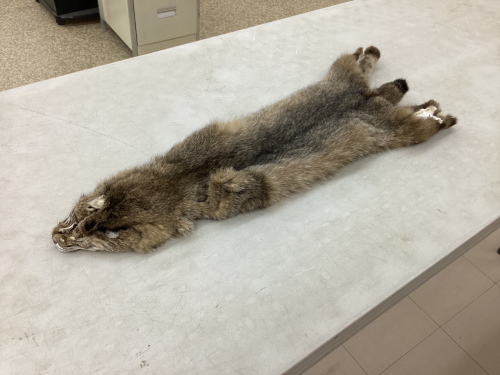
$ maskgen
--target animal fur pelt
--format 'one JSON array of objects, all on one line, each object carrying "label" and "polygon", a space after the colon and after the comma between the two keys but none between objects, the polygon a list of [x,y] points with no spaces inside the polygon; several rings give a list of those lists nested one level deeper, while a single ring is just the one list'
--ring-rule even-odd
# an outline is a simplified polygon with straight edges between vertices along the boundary
[{"label": "animal fur pelt", "polygon": [[364,50],[360,48],[353,53],[340,56],[332,65],[324,79],[252,114],[235,120],[213,122],[192,134],[169,151],[144,165],[123,171],[99,184],[92,193],[82,196],[66,220],[58,224],[53,231],[52,238],[59,250],[66,252],[81,250],[118,252],[133,251],[145,253],[155,249],[173,236],[185,236],[194,229],[194,220],[204,218],[221,220],[243,213],[268,207],[295,193],[302,192],[318,182],[331,177],[346,164],[370,154],[423,142],[440,130],[456,125],[456,118],[449,115],[440,115],[440,105],[432,100],[420,105],[400,107],[396,105],[408,90],[406,80],[400,79],[370,89],[367,76],[380,56],[379,50],[373,46]]}]

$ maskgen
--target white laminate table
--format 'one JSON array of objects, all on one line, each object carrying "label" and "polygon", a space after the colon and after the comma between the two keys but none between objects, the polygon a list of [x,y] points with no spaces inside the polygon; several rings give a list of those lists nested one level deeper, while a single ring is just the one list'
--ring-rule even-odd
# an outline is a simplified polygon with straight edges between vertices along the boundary
[{"label": "white laminate table", "polygon": [[[301,373],[404,296],[500,226],[500,124],[499,3],[485,0],[472,2],[434,1],[360,0],[27,86],[0,92],[0,201],[3,209],[0,218],[0,374],[260,374]],[[148,160],[215,118],[228,118],[256,110],[322,77],[338,54],[374,44],[383,54],[372,74],[373,86],[404,76],[411,87],[402,104],[421,103],[433,97],[460,122],[423,144],[372,156],[350,165],[330,181],[274,207],[221,222],[202,221],[190,237],[172,240],[152,254],[60,253],[49,236],[56,221],[64,216],[81,194],[112,173]]]}]

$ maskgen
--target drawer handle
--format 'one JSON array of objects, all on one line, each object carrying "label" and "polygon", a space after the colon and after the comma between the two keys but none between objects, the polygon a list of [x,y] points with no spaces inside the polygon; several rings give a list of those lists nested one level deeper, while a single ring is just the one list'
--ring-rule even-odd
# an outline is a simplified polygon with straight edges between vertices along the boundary
[{"label": "drawer handle", "polygon": [[176,15],[176,6],[172,6],[174,7],[158,8],[157,11],[157,17],[160,18],[164,18],[171,17]]}]

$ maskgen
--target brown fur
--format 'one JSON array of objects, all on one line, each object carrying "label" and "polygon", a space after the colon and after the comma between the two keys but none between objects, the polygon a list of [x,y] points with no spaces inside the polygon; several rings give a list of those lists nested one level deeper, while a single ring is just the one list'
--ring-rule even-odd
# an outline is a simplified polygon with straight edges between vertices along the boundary
[{"label": "brown fur", "polygon": [[[216,121],[195,132],[164,155],[157,157],[147,164],[121,172],[99,184],[92,193],[82,196],[67,219],[55,227],[52,234],[53,240],[61,251],[87,250],[121,252],[126,251],[149,252],[173,236],[182,236],[192,232],[195,219],[207,218],[221,220],[246,212],[264,208],[281,201],[292,194],[304,191],[316,183],[332,176],[345,165],[361,157],[382,151],[424,142],[439,130],[453,126],[457,120],[450,115],[442,116],[437,102],[431,101],[418,106],[404,107],[396,106],[408,89],[406,81],[400,79],[370,90],[367,76],[380,56],[378,48],[370,47],[363,51],[361,47],[353,54],[345,54],[335,61],[324,79],[246,117],[225,122]],[[437,107],[433,115],[426,118],[418,117],[415,112],[431,106]]]}]

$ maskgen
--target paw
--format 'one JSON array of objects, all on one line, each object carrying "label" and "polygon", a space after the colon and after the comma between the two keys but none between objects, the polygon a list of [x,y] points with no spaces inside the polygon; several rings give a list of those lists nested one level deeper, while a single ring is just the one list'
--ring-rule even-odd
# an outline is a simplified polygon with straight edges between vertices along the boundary
[{"label": "paw", "polygon": [[441,112],[440,105],[437,101],[431,99],[431,100],[428,101],[424,103],[421,107],[422,108],[428,108],[426,107],[434,106],[436,109],[433,115],[436,115]]},{"label": "paw", "polygon": [[431,118],[435,120],[440,124],[444,123],[443,122],[443,119],[439,117],[434,116],[435,112],[436,114],[437,109],[435,106],[431,105],[424,109],[425,108],[423,108],[415,112],[414,115],[420,118],[424,119]]},{"label": "paw", "polygon": [[405,79],[396,79],[393,83],[399,90],[401,93],[405,94],[409,89],[408,85]]},{"label": "paw", "polygon": [[181,218],[176,224],[176,235],[182,236],[186,236],[191,233],[194,229],[194,222],[186,218]]},{"label": "paw", "polygon": [[363,49],[364,48],[360,47],[353,53],[353,57],[354,56],[356,60],[358,60],[360,56],[361,56],[363,52]]},{"label": "paw", "polygon": [[240,171],[236,171],[231,168],[226,168],[228,169],[223,169],[216,172],[211,176],[211,185],[216,188],[218,192],[235,193],[240,193],[248,189],[252,185],[253,180],[250,176],[245,173]]},{"label": "paw", "polygon": [[443,129],[449,128],[453,126],[457,123],[457,118],[448,114],[448,115],[445,116],[440,125],[440,128]]},{"label": "paw", "polygon": [[375,46],[371,46],[367,48],[366,48],[364,52],[365,55],[370,55],[368,54],[374,55],[374,56],[377,60],[380,59],[381,55],[381,54],[378,48],[374,47]]}]

